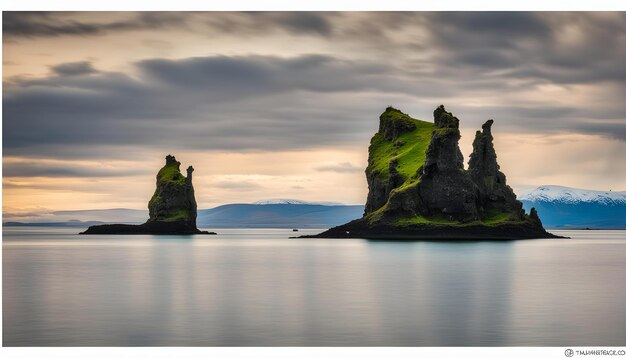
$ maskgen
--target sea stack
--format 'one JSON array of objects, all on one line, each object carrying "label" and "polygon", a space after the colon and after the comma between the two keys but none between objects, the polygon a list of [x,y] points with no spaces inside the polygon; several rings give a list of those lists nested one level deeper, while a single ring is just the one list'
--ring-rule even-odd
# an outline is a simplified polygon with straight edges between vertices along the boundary
[{"label": "sea stack", "polygon": [[342,238],[411,239],[495,239],[552,238],[556,236],[545,231],[535,209],[531,210],[530,215],[525,213],[497,163],[491,130],[494,120],[488,120],[476,134],[467,170],[458,144],[460,139],[459,120],[442,105],[434,110],[434,123],[417,120],[390,106],[381,114],[379,130],[371,140],[366,174],[369,190],[364,214],[362,218],[309,237]]},{"label": "sea stack", "polygon": [[113,224],[92,226],[80,234],[150,234],[157,235],[161,234],[168,235],[212,234],[206,231],[199,231],[196,226],[197,208],[192,181],[193,166],[188,166],[187,171],[187,177],[183,176],[180,170],[180,164],[173,155],[166,155],[165,164],[156,175],[156,189],[148,204],[149,219],[142,225]]}]

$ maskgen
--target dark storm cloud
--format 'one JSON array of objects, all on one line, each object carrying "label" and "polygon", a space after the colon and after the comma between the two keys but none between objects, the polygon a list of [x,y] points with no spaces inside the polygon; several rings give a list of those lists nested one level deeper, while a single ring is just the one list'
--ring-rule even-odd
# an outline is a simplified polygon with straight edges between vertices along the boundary
[{"label": "dark storm cloud", "polygon": [[[205,91],[213,91],[222,95],[236,94],[240,96],[252,93],[259,94],[298,89],[320,92],[348,91],[379,88],[398,89],[402,86],[388,84],[384,79],[388,75],[392,75],[393,69],[384,65],[377,65],[365,62],[340,60],[329,56],[309,55],[288,59],[263,56],[231,57],[219,56],[172,60],[159,59],[143,61],[137,64],[145,73],[146,77],[158,81],[164,86],[173,86],[187,89],[194,88]],[[376,78],[376,82],[371,79]]]},{"label": "dark storm cloud", "polygon": [[96,72],[92,66],[90,62],[84,61],[76,62],[60,64],[55,66],[52,66],[51,69],[54,73],[60,76],[65,76],[80,75],[92,73]]},{"label": "dark storm cloud", "polygon": [[[235,34],[256,33],[263,33],[279,30],[296,34],[312,34],[326,37],[332,35],[333,31],[332,18],[337,17],[336,13],[292,12],[154,12],[131,13],[132,17],[124,17],[125,13],[108,13],[113,20],[104,22],[78,20],[80,13],[48,12],[3,12],[3,27],[4,35],[10,37],[31,37],[78,36],[94,36],[112,32],[119,32],[152,29],[161,29],[175,25],[182,26],[191,26],[187,29],[202,32],[211,31],[230,32]],[[76,15],[70,18],[66,15]]]},{"label": "dark storm cloud", "polygon": [[296,12],[294,13],[279,13],[276,18],[277,22],[287,29],[297,33],[317,33],[326,36],[330,36],[333,30],[330,22],[324,15],[308,12]]},{"label": "dark storm cloud", "polygon": [[387,67],[312,55],[288,59],[273,57],[211,57],[176,60],[150,60],[137,63],[141,75],[137,78],[120,73],[90,71],[69,76],[57,69],[76,68],[75,64],[57,65],[54,76],[32,80],[15,80],[5,85],[3,133],[6,153],[28,154],[31,150],[46,153],[54,146],[74,151],[72,145],[90,147],[96,145],[129,145],[189,147],[207,149],[270,149],[320,145],[350,137],[341,134],[357,119],[348,106],[343,114],[340,108],[327,108],[334,100],[319,98],[319,102],[302,108],[297,103],[330,94],[351,93],[354,101],[361,91],[407,91],[411,86],[403,80],[395,84],[385,79],[391,70]]},{"label": "dark storm cloud", "polygon": [[437,47],[437,60],[451,67],[472,70],[476,73],[505,70],[502,80],[519,79],[533,79],[545,82],[564,84],[589,83],[605,81],[624,81],[626,77],[626,68],[623,64],[626,59],[626,40],[623,35],[626,31],[626,13],[609,13],[604,17],[598,13],[472,12],[458,13],[444,13],[434,13],[428,17],[428,26],[432,35],[432,44]]},{"label": "dark storm cloud", "polygon": [[[495,118],[499,131],[592,133],[626,140],[624,129],[626,86],[626,14],[614,13],[445,13],[137,13],[123,19],[97,23],[71,21],[46,13],[5,13],[5,34],[16,36],[96,35],[110,31],[153,28],[176,25],[183,19],[197,32],[199,22],[210,29],[209,36],[230,35],[246,38],[282,31],[294,36],[311,34],[333,42],[338,55],[312,55],[289,57],[248,55],[235,57],[217,56],[172,59],[154,58],[135,63],[135,74],[96,71],[88,61],[54,65],[50,77],[35,79],[13,79],[5,82],[3,130],[6,155],[93,156],[95,148],[107,158],[132,146],[157,148],[207,150],[276,150],[359,143],[365,145],[376,127],[378,114],[389,104],[429,121],[433,108],[441,102],[461,118],[464,128],[478,128],[486,119]],[[590,99],[553,102],[546,96],[531,97],[545,84],[568,86],[584,85],[600,92]],[[368,53],[357,53],[358,45],[367,48]],[[348,42],[355,52],[342,51]]]},{"label": "dark storm cloud", "polygon": [[119,168],[101,167],[87,167],[83,165],[68,163],[48,163],[37,161],[24,161],[26,162],[9,163],[11,164],[4,163],[3,168],[3,177],[81,177],[85,178],[102,177],[133,176],[132,175],[146,174],[146,172],[138,169],[129,168],[123,169]]},{"label": "dark storm cloud", "polygon": [[[10,38],[23,36],[38,37],[69,35],[95,36],[113,31],[154,30],[172,29],[203,34],[212,38],[226,34],[243,38],[262,38],[282,31],[292,36],[319,35],[330,41],[342,41],[376,50],[393,59],[406,57],[405,69],[416,65],[410,58],[413,53],[432,53],[427,65],[434,66],[433,71],[451,77],[459,74],[477,77],[500,70],[502,83],[512,79],[532,80],[562,84],[593,83],[603,81],[625,81],[626,69],[623,65],[626,55],[626,38],[620,34],[626,33],[626,13],[551,13],[529,12],[376,12],[354,13],[328,12],[174,12],[108,13],[108,21],[83,20],[79,13],[29,12],[4,12],[4,34]],[[411,33],[427,34],[426,39],[417,40]]]},{"label": "dark storm cloud", "polygon": [[[612,124],[572,119],[593,116],[593,110],[587,108],[548,106],[473,107],[441,100],[464,94],[467,89],[453,91],[455,79],[430,80],[422,76],[415,78],[407,73],[400,77],[392,66],[373,65],[366,62],[340,60],[326,56],[311,55],[292,58],[254,56],[242,57],[210,57],[176,60],[154,59],[137,63],[140,77],[132,77],[122,73],[99,72],[89,66],[72,64],[58,65],[53,76],[34,80],[19,80],[5,85],[3,130],[5,153],[11,155],[60,155],[73,157],[92,156],[90,148],[99,147],[117,151],[116,147],[141,146],[155,148],[217,150],[274,150],[365,142],[376,126],[376,117],[385,105],[397,105],[406,110],[405,104],[419,100],[428,103],[417,108],[427,114],[423,119],[430,120],[433,106],[444,102],[455,112],[468,116],[463,125],[478,128],[486,118],[495,118],[502,129],[529,128],[551,131],[586,131],[625,139],[623,131],[615,131]],[[602,115],[611,118],[621,118],[624,108],[616,107]]]},{"label": "dark storm cloud", "polygon": [[535,57],[522,56],[524,52],[534,53],[538,44],[551,42],[552,30],[548,24],[541,20],[538,14],[521,12],[510,13],[472,12],[433,13],[427,20],[432,36],[432,44],[436,45],[439,52],[438,60],[450,65],[471,66],[490,70],[511,67],[521,64],[525,61],[535,61]]},{"label": "dark storm cloud", "polygon": [[63,36],[82,36],[97,35],[114,31],[122,31],[152,29],[161,29],[165,27],[177,24],[182,24],[185,19],[180,13],[152,12],[137,13],[129,19],[123,20],[104,22],[88,22],[73,20],[63,19],[61,15],[68,14],[60,12],[17,12],[5,11],[3,14],[3,35],[11,37],[40,37]]},{"label": "dark storm cloud", "polygon": [[[210,13],[193,13],[193,20],[199,24],[204,25],[204,31],[226,33],[236,35],[265,35],[272,32],[280,31],[297,35],[312,35],[324,37],[329,37],[335,34],[335,30],[333,20],[340,17],[339,13],[329,12],[231,12]],[[197,29],[202,29],[202,26],[196,26]]]},{"label": "dark storm cloud", "polygon": [[[587,121],[576,123],[572,126],[572,132],[599,133],[605,135],[605,136],[623,140],[626,140],[626,119],[619,119],[612,121]],[[620,154],[619,158],[622,158],[622,154]]]},{"label": "dark storm cloud", "polygon": [[[496,44],[503,44],[523,38],[542,36],[548,35],[550,29],[548,25],[539,17],[538,13],[524,12],[442,12],[438,13],[433,13],[430,17],[432,26],[439,25],[437,31],[446,35],[447,40],[460,44],[469,37],[476,35],[483,35],[480,41],[485,41],[484,35],[491,40],[496,38]],[[458,31],[458,29],[463,29],[463,31]]]}]

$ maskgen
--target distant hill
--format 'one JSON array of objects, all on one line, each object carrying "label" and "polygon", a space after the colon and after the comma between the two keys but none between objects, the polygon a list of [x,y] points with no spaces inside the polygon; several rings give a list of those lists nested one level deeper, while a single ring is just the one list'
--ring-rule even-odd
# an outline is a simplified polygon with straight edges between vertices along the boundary
[{"label": "distant hill", "polygon": [[[261,228],[266,227],[281,228],[329,227],[361,217],[364,210],[364,205],[343,205],[339,203],[323,202],[316,203],[290,199],[270,199],[251,204],[229,204],[210,209],[204,209],[198,210],[197,225],[201,227],[254,227]],[[96,223],[141,223],[148,219],[148,210],[120,209],[104,209],[102,210],[88,210],[60,211],[53,213],[53,219],[48,219],[46,223],[4,222],[4,226],[70,226],[77,227],[88,226]]]},{"label": "distant hill", "polygon": [[600,191],[580,189],[558,186],[541,186],[519,198],[527,211],[532,207],[536,208],[544,226],[551,228],[581,228],[604,229],[626,229],[626,191]]},{"label": "distant hill", "polygon": [[91,221],[69,220],[71,221],[59,222],[36,222],[32,223],[26,222],[21,222],[9,221],[2,224],[5,226],[26,226],[33,227],[31,226],[42,227],[51,227],[49,226],[58,227],[87,227],[87,226],[103,224],[103,222],[99,221]]},{"label": "distant hill", "polygon": [[332,226],[361,217],[364,209],[364,205],[332,205],[304,204],[229,204],[206,210],[199,210],[197,222],[199,226],[220,227],[324,227]]}]

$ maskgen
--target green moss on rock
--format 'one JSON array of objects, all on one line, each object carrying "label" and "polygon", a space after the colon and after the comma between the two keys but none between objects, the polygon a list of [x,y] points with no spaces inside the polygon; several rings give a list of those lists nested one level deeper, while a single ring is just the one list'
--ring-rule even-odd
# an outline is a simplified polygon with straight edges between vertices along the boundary
[{"label": "green moss on rock", "polygon": [[391,191],[399,187],[405,187],[419,180],[421,167],[425,160],[426,149],[429,144],[434,124],[415,119],[392,107],[388,107],[380,116],[380,125],[379,130],[370,141],[368,165],[366,172],[370,192],[366,206],[367,215],[380,208],[386,202]]},{"label": "green moss on rock", "polygon": [[156,176],[156,188],[154,193],[148,204],[150,216],[150,221],[176,222],[175,221],[187,222],[195,227],[196,214],[197,210],[191,179],[192,167],[187,168],[187,178],[180,171],[180,163],[173,156],[167,155],[165,164],[159,171]]},{"label": "green moss on rock", "polygon": [[185,178],[180,171],[180,162],[176,162],[167,164],[158,172],[157,176],[157,180],[161,182],[174,184],[179,185],[185,185]]},{"label": "green moss on rock", "polygon": [[167,217],[162,220],[166,222],[179,221],[183,221],[187,220],[190,215],[190,213],[189,209],[183,208],[180,209],[172,213]]}]

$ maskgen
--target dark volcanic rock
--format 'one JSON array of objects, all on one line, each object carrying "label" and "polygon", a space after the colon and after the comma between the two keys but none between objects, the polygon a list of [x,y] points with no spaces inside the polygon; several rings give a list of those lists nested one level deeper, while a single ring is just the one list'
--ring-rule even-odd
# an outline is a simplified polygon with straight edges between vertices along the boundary
[{"label": "dark volcanic rock", "polygon": [[460,137],[460,132],[458,128],[459,120],[441,106],[434,111],[435,124],[437,128],[433,131],[430,144],[426,153],[426,159],[423,169],[419,191],[424,207],[421,211],[425,216],[435,216],[456,221],[467,222],[479,219],[478,210],[476,203],[478,191],[468,174],[463,168],[463,157],[458,144]]},{"label": "dark volcanic rock", "polygon": [[437,108],[434,112],[435,122],[436,129],[432,131],[431,141],[426,152],[426,160],[423,167],[423,172],[426,176],[433,171],[448,172],[459,171],[463,169],[463,156],[460,150],[458,143],[460,139],[459,120],[450,113],[445,111],[443,105]]},{"label": "dark volcanic rock", "polygon": [[153,196],[148,204],[149,212],[149,218],[146,223],[139,225],[116,224],[91,226],[82,234],[209,234],[209,232],[198,230],[196,225],[197,209],[192,181],[193,167],[189,166],[187,170],[187,178],[180,173],[180,163],[173,156],[167,155],[165,165],[156,175],[156,189]]},{"label": "dark volcanic rock", "polygon": [[[417,216],[463,222],[470,222],[480,219],[477,206],[478,190],[467,173],[463,168],[463,157],[458,144],[460,137],[459,120],[441,106],[434,111],[435,127],[432,131],[429,144],[426,150],[424,163],[415,176],[420,179],[414,185],[410,185],[405,188],[391,192],[382,213],[381,221],[396,221],[403,218]],[[397,184],[394,188],[401,186]]]},{"label": "dark volcanic rock", "polygon": [[[545,231],[535,210],[531,210],[530,215],[525,214],[512,189],[506,183],[506,178],[497,163],[491,128],[493,120],[487,121],[483,126],[483,130],[476,133],[468,170],[464,170],[463,157],[458,144],[460,138],[459,119],[441,105],[434,112],[434,127],[429,127],[399,111],[390,107],[381,115],[379,131],[372,139],[369,150],[369,161],[366,173],[369,189],[365,213],[363,218],[331,229],[314,237],[411,238],[465,239],[500,238],[542,238],[557,237]],[[430,138],[425,138],[418,130],[430,130]]]},{"label": "dark volcanic rock", "polygon": [[369,225],[365,219],[358,219],[346,224],[332,228],[327,231],[317,235],[305,235],[298,238],[355,238],[397,240],[507,240],[549,238],[564,238],[545,231],[541,225],[536,225],[523,222],[506,222],[496,226],[489,226],[478,224],[470,224],[463,226],[443,225],[424,225],[426,224],[401,226],[385,224],[375,225]]},{"label": "dark volcanic rock", "polygon": [[104,234],[127,235],[139,234],[162,235],[182,235],[205,234],[216,234],[214,233],[205,231],[201,231],[196,228],[195,229],[183,222],[174,222],[152,221],[140,225],[120,224],[109,224],[93,226],[89,227],[86,231],[80,234]]},{"label": "dark volcanic rock", "polygon": [[521,202],[517,201],[516,196],[511,187],[506,184],[506,176],[501,171],[496,159],[497,158],[493,142],[493,137],[491,133],[491,127],[494,120],[489,120],[482,125],[482,132],[477,130],[473,145],[473,151],[470,157],[468,171],[473,181],[479,189],[479,204],[483,215],[493,212],[500,212],[509,213],[512,219],[520,220],[524,217],[524,213]]}]

